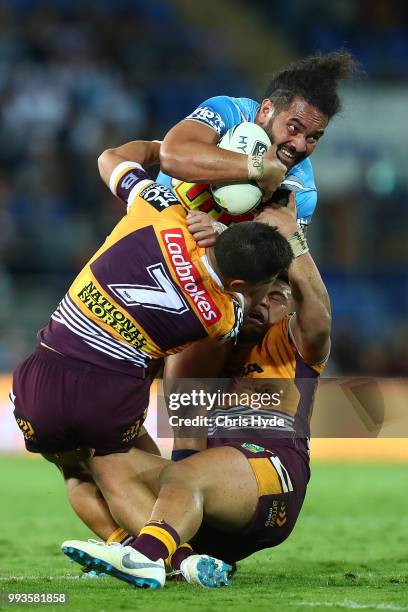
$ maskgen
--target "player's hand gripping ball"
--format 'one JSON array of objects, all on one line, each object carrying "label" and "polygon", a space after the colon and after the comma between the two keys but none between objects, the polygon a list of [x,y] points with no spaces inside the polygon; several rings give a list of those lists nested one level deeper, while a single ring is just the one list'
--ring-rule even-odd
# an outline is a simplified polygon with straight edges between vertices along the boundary
[{"label": "player's hand gripping ball", "polygon": [[[218,205],[232,215],[239,215],[247,213],[256,207],[261,201],[263,194],[261,190],[254,181],[236,183],[211,186],[212,193],[215,201]],[[247,122],[232,127],[221,139],[218,146],[227,150],[247,155],[263,155],[271,145],[270,139],[264,130],[256,124]]]}]

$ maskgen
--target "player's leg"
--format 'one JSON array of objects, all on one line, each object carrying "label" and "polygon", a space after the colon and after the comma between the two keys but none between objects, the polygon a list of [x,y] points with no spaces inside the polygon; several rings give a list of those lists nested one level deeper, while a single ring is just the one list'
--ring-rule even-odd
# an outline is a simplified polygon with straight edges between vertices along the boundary
[{"label": "player's leg", "polygon": [[[110,512],[107,502],[93,480],[91,473],[83,461],[78,465],[62,465],[61,469],[66,485],[69,502],[80,519],[97,535],[105,541],[125,543],[129,538],[129,534],[115,522]],[[135,442],[135,447],[152,454],[160,456],[160,452],[154,441],[144,428],[142,427],[138,437]],[[150,473],[145,471],[148,486],[154,486],[157,491],[157,484],[150,481],[155,478],[155,472]],[[136,463],[135,469],[139,468]]]},{"label": "player's leg", "polygon": [[138,436],[134,443],[134,448],[138,448],[140,450],[144,451],[153,455],[161,456],[161,453],[159,447],[147,431],[143,425],[142,425],[139,432]]},{"label": "player's leg", "polygon": [[71,402],[70,420],[75,425],[70,427],[75,433],[76,440],[80,441],[79,446],[87,446],[95,449],[94,454],[87,460],[86,464],[95,483],[105,499],[115,523],[133,535],[137,534],[155,499],[152,487],[166,461],[162,458],[133,448],[144,420],[149,400],[150,379],[144,376],[131,376],[90,366],[78,370],[77,365],[70,362],[69,367],[76,368],[77,381],[74,401]]},{"label": "player's leg", "polygon": [[[234,556],[228,556],[229,560],[239,560],[262,548],[277,546],[287,538],[293,529],[304,500],[309,474],[307,463],[295,450],[282,448],[276,453],[252,443],[212,448],[166,468],[161,475],[162,486],[149,523],[141,531],[140,535],[131,546],[149,558],[166,554],[167,550],[160,551],[160,546],[172,550],[179,541],[189,541],[203,519],[205,524],[234,543]],[[222,585],[227,576],[217,559],[203,560],[203,555],[188,554],[180,567],[188,582],[198,582],[207,586]],[[222,546],[217,548],[217,553],[209,550],[207,541],[199,550],[225,558],[221,553]],[[206,579],[215,580],[215,584],[206,584]],[[193,541],[193,547],[199,542]]]},{"label": "player's leg", "polygon": [[107,504],[93,480],[92,476],[84,461],[92,455],[92,449],[76,449],[78,450],[54,454],[43,454],[43,457],[57,466],[63,477],[65,482],[68,499],[72,508],[85,525],[99,537],[106,541],[118,528],[111,515]]},{"label": "player's leg", "polygon": [[[94,456],[88,460],[87,464],[94,480],[104,497],[115,522],[125,529],[127,533],[136,536],[148,519],[157,496],[159,485],[159,474],[168,460],[137,449],[132,449],[125,453],[118,452],[107,455]],[[157,588],[164,585],[165,577],[164,560],[154,563],[140,554],[136,561],[129,556],[135,551],[128,546],[115,545],[116,543],[107,544],[70,540],[62,543],[62,549],[65,554],[90,570],[94,570],[98,573],[106,573],[139,587]]]},{"label": "player's leg", "polygon": [[[81,449],[65,453],[42,455],[49,461],[55,464],[59,469],[64,479],[68,498],[71,506],[77,515],[96,535],[104,540],[111,541],[124,542],[129,538],[129,534],[121,528],[114,520],[105,499],[96,485],[89,469],[84,463],[92,454],[91,449]],[[134,444],[135,447],[155,455],[160,455],[160,451],[154,441],[143,426]]]},{"label": "player's leg", "polygon": [[161,486],[159,496],[154,506],[151,521],[163,521],[171,526],[182,542],[188,541],[195,535],[204,517],[209,524],[225,531],[239,531],[249,522],[255,511],[258,501],[258,487],[255,475],[246,457],[236,448],[224,446],[210,449],[192,456],[180,462],[171,464],[162,471],[160,478]]},{"label": "player's leg", "polygon": [[[204,515],[216,525],[234,531],[239,531],[251,520],[258,502],[258,489],[256,479],[244,455],[234,448],[225,447],[204,451],[176,464],[169,464],[162,472],[160,494],[149,519],[134,542],[129,546],[119,548],[101,547],[91,543],[71,541],[63,545],[64,552],[76,560],[100,571],[104,571],[138,586],[142,579],[144,585],[157,587],[164,584],[164,560],[175,553],[179,546],[197,531]],[[204,586],[221,586],[228,583],[228,575],[232,567],[210,557],[186,554],[183,572],[190,582],[196,582]],[[118,473],[115,468],[119,465],[129,480],[131,471],[123,459],[123,455],[117,454],[112,463],[112,455],[106,465],[103,457],[93,457],[91,461],[105,475]],[[142,513],[134,510],[140,501],[132,490],[132,498],[126,500],[127,506],[123,511],[123,500],[119,501],[123,513],[121,521],[129,521],[127,531],[139,529],[140,525],[130,527],[130,521],[140,520]],[[152,498],[145,495],[142,504],[146,511],[150,502],[153,508]],[[138,466],[143,464],[142,452],[138,450]],[[148,568],[149,575],[141,574],[141,566]],[[107,498],[111,511],[115,502]]]},{"label": "player's leg", "polygon": [[[258,502],[258,488],[255,476],[245,456],[236,449],[228,447],[221,447],[204,451],[176,464],[169,464],[161,473],[161,488],[149,521],[143,528],[135,541],[121,551],[97,550],[95,546],[83,545],[79,547],[85,555],[90,554],[94,555],[104,567],[107,562],[114,565],[114,575],[124,580],[123,562],[125,558],[136,566],[153,562],[157,564],[180,551],[180,545],[194,535],[199,528],[204,517],[219,528],[235,532],[241,530],[252,518]],[[189,582],[194,582],[208,587],[221,586],[229,583],[228,577],[232,567],[219,560],[203,555],[195,555],[192,550],[186,549],[181,567],[183,574]]]},{"label": "player's leg", "polygon": [[158,493],[159,483],[159,476],[163,468],[170,462],[164,458],[133,448],[125,453],[116,453],[99,456],[94,456],[88,460],[87,464],[94,480],[105,499],[115,523],[132,535],[136,536],[149,517]]}]

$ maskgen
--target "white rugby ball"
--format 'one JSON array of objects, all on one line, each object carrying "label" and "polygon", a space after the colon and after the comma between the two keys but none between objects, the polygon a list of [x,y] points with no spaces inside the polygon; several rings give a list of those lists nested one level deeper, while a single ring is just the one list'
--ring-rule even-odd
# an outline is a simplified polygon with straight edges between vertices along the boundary
[{"label": "white rugby ball", "polygon": [[[229,213],[233,215],[239,215],[244,214],[252,210],[260,203],[262,196],[262,192],[256,184],[251,182],[241,182],[237,183],[212,185],[211,189],[215,202]],[[244,122],[230,129],[221,139],[218,146],[224,149],[248,155],[261,154],[265,152],[271,145],[270,139],[266,133],[259,125],[249,122]]]}]

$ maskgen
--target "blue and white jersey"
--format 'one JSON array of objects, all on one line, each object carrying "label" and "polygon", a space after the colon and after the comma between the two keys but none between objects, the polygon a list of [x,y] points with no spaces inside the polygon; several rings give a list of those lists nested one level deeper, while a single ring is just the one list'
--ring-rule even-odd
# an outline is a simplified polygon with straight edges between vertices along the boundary
[{"label": "blue and white jersey", "polygon": [[[250,98],[236,98],[228,96],[216,96],[206,100],[189,115],[185,119],[201,122],[216,131],[220,139],[232,127],[245,121],[254,122],[260,104]],[[301,225],[309,225],[317,202],[317,194],[312,165],[308,158],[293,167],[283,181],[281,186],[296,193],[296,200],[298,220]],[[203,193],[200,189],[200,203],[196,206],[192,205],[191,197],[186,200],[185,193],[192,185],[175,180],[162,172],[157,176],[157,182],[171,188],[187,208],[201,208],[201,202],[203,198]],[[205,201],[208,209],[208,200]]]}]

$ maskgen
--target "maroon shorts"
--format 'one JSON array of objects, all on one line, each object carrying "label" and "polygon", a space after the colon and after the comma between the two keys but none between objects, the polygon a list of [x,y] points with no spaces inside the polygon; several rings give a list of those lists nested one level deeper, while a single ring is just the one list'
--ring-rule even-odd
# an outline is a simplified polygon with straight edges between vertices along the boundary
[{"label": "maroon shorts", "polygon": [[238,533],[225,533],[204,524],[191,543],[195,551],[212,555],[227,562],[233,563],[250,555],[259,550],[279,545],[289,536],[295,525],[303,503],[310,474],[307,455],[291,447],[290,443],[276,444],[275,448],[266,449],[252,442],[241,443],[232,441],[226,445],[236,448],[244,454],[250,463],[257,481],[259,498],[255,513],[248,525]]},{"label": "maroon shorts", "polygon": [[15,407],[14,414],[17,422],[24,436],[27,450],[32,452],[47,453],[56,453],[84,447],[95,449],[95,454],[101,455],[128,451],[131,447],[140,427],[144,420],[149,400],[150,378],[144,376],[143,371],[138,371],[140,378],[105,369],[59,354],[40,345],[29,357],[16,368],[13,377],[13,387],[11,397]]}]

